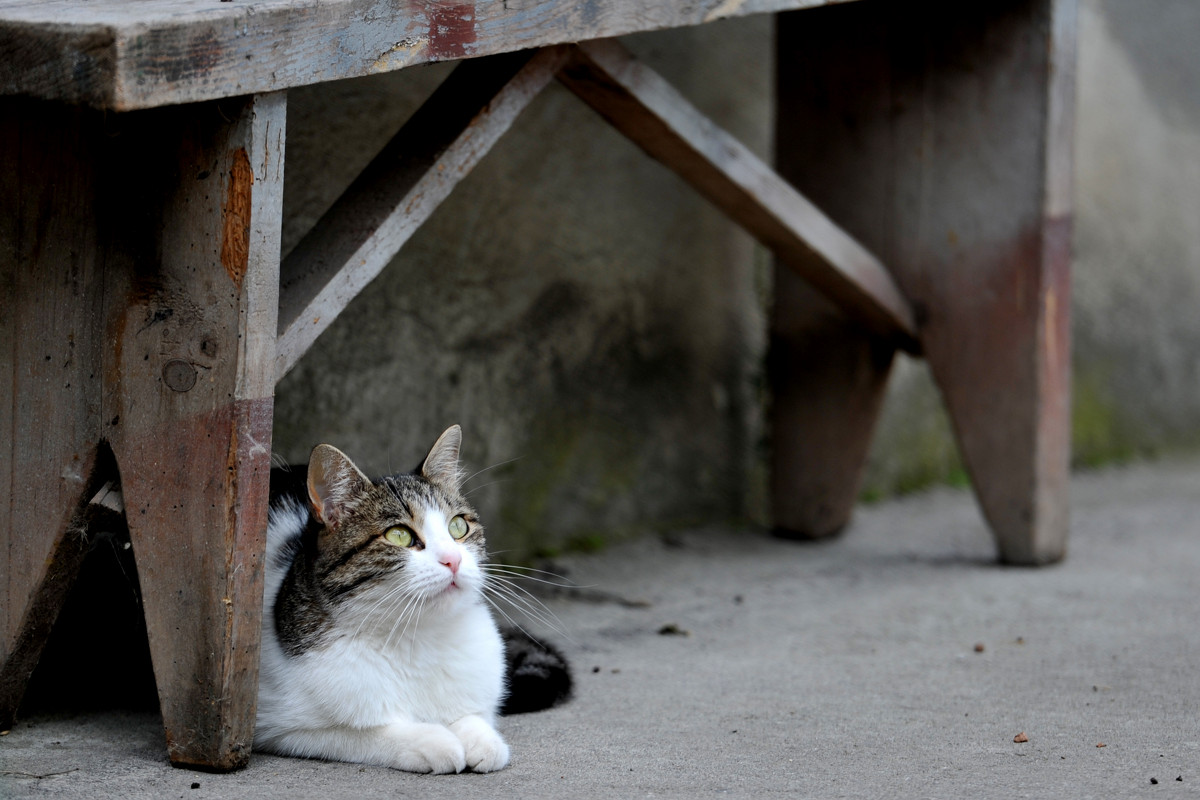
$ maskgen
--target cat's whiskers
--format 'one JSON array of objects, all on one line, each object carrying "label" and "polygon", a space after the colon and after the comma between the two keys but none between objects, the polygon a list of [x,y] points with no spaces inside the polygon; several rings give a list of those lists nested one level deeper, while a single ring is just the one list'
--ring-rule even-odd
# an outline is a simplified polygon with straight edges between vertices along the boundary
[{"label": "cat's whiskers", "polygon": [[[490,575],[501,575],[535,582],[559,588],[579,589],[591,587],[576,585],[563,576],[553,572],[514,565],[498,564],[484,564],[482,569]],[[561,581],[550,580],[532,575],[527,573],[536,573],[560,579]]]},{"label": "cat's whiskers", "polygon": [[517,571],[523,573],[534,573],[549,576],[563,581],[575,588],[570,579],[563,575],[552,571],[515,564],[505,563],[493,560],[498,556],[504,555],[514,551],[508,550],[487,551],[485,559],[481,561],[480,566],[484,568],[493,568]]},{"label": "cat's whiskers", "polygon": [[[415,607],[411,604],[405,608],[407,618],[400,633],[400,641],[404,641],[410,624],[419,629],[419,621],[428,597],[414,595],[413,600],[416,601]],[[399,625],[399,618],[393,626],[392,631],[384,642],[383,648],[386,652],[391,639]],[[418,637],[414,635],[408,639],[409,645],[409,652],[408,657],[411,662],[414,648]],[[409,613],[409,608],[413,609]]]},{"label": "cat's whiskers", "polygon": [[[479,565],[484,578],[485,588],[491,583],[503,584],[524,595],[548,612],[550,611],[539,598],[517,581],[532,581],[557,588],[574,589],[581,588],[562,575],[550,571],[510,564],[486,561]],[[537,575],[544,575],[557,580],[539,577]]]},{"label": "cat's whiskers", "polygon": [[502,478],[482,484],[481,484],[463,492],[463,497],[469,497],[474,493],[484,488],[494,485],[507,482],[509,479]]},{"label": "cat's whiskers", "polygon": [[[537,596],[520,584],[516,580],[531,581],[558,588],[574,589],[581,588],[562,575],[545,570],[502,563],[486,563],[481,565],[485,576],[485,589],[491,589],[496,595],[536,621],[570,639],[561,620]],[[535,573],[559,580],[544,578],[528,573]],[[499,608],[493,603],[493,607]]]},{"label": "cat's whiskers", "polygon": [[563,635],[566,635],[560,620],[542,604],[536,599],[532,601],[522,596],[513,587],[498,585],[492,587],[492,596],[496,599],[506,602],[514,610],[543,626]]},{"label": "cat's whiskers", "polygon": [[[538,641],[538,638],[531,633],[506,610],[503,605],[495,600],[485,591],[483,595],[485,601],[513,627],[534,641]],[[562,635],[569,639],[571,638],[564,633]],[[506,599],[505,602],[512,603]]]},{"label": "cat's whiskers", "polygon": [[389,587],[387,591],[383,593],[379,600],[364,614],[353,634],[351,638],[356,638],[359,634],[366,623],[376,612],[383,603],[392,601],[397,596],[401,597],[400,601],[393,603],[389,606],[388,614],[390,615],[394,609],[404,598],[404,583],[399,584]]},{"label": "cat's whiskers", "polygon": [[536,639],[522,626],[507,613],[503,608],[490,598],[485,595],[485,599],[489,605],[515,628],[531,638]]},{"label": "cat's whiskers", "polygon": [[519,456],[492,465],[481,469],[464,478],[462,481],[462,485],[464,485],[483,473],[502,466],[513,463],[522,459],[523,457]]},{"label": "cat's whiskers", "polygon": [[484,585],[484,596],[492,606],[515,625],[523,630],[496,602],[503,601],[520,614],[563,637],[570,639],[561,620],[535,595],[509,578],[493,573],[486,573],[487,580]]},{"label": "cat's whiskers", "polygon": [[409,618],[413,608],[418,599],[409,592],[407,585],[400,585],[395,590],[396,599],[390,603],[382,617],[380,628],[386,623],[388,632],[387,641],[391,638],[399,624]]},{"label": "cat's whiskers", "polygon": [[[404,580],[397,585],[396,590],[399,599],[389,607],[387,617],[391,623],[383,646],[385,650],[398,629],[403,625],[400,636],[404,637],[409,627],[419,616],[425,600],[423,593],[414,590],[413,580]],[[395,613],[398,607],[400,612]]]},{"label": "cat's whiskers", "polygon": [[[540,641],[539,637],[534,635],[511,614],[506,611],[502,605],[490,597],[485,597],[488,604],[508,622],[513,627],[534,641]],[[542,621],[540,624],[551,629],[553,632],[571,642],[575,643],[574,639],[564,631],[553,627]],[[525,616],[524,620],[527,624],[530,620]]]}]

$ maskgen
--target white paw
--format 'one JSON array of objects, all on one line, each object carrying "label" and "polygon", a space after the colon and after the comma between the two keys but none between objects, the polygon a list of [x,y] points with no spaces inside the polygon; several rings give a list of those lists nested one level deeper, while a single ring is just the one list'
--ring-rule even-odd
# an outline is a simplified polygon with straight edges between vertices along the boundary
[{"label": "white paw", "polygon": [[403,725],[403,733],[399,736],[401,748],[390,766],[406,771],[425,773],[445,774],[461,772],[467,767],[466,752],[463,744],[457,736],[444,726],[428,724]]},{"label": "white paw", "polygon": [[502,769],[509,764],[510,751],[508,746],[492,726],[478,716],[468,716],[452,724],[449,728],[460,740],[465,750],[466,764],[475,772],[489,772]]}]

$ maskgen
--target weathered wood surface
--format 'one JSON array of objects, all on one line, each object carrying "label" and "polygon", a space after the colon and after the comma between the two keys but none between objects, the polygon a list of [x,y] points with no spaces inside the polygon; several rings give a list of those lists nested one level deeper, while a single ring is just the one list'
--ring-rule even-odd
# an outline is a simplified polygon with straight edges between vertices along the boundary
[{"label": "weathered wood surface", "polygon": [[68,154],[94,152],[95,142],[80,132],[78,110],[63,108],[41,117],[29,113],[30,103],[0,100],[0,593],[0,729],[9,729],[28,680],[86,553],[77,521],[90,494],[98,488],[97,465],[102,429],[100,370],[105,337],[102,308],[103,263],[98,253],[95,226],[76,224],[75,219],[92,217],[96,181],[94,169],[78,169]]},{"label": "weathered wood surface", "polygon": [[44,639],[45,622],[56,616],[80,540],[71,513],[84,507],[99,483],[119,475],[138,570],[169,755],[174,763],[229,770],[246,764],[252,742],[261,611],[263,549],[270,455],[285,108],[282,94],[115,116],[47,103],[5,100],[1,159],[16,170],[4,171],[5,235],[2,269],[19,307],[5,324],[5,368],[13,371],[12,426],[26,428],[3,455],[7,483],[0,485],[5,526],[0,530],[7,553],[3,712],[11,714]]},{"label": "weathered wood surface", "polygon": [[721,18],[817,6],[840,0],[635,0],[464,2],[429,0],[245,0],[198,3],[187,0],[0,0],[0,94],[26,94],[120,110],[190,102],[280,89],[395,70],[407,66],[704,23]]},{"label": "weathered wood surface", "polygon": [[[946,402],[976,494],[995,535],[1001,560],[1025,565],[1061,559],[1066,546],[1069,439],[1069,279],[1071,124],[1075,22],[1075,0],[990,1],[970,4],[932,4],[914,9],[867,2],[779,19],[780,168],[840,224],[882,256],[917,311],[922,347]],[[808,344],[791,342],[792,375],[779,371],[783,381],[799,381],[826,356],[823,341],[841,325],[815,316],[788,323],[804,330]],[[776,446],[804,448],[808,428],[791,430],[775,425]],[[778,504],[807,489],[782,477],[775,486]],[[809,514],[779,521],[785,528],[803,527]],[[831,454],[820,449],[810,455],[819,460]],[[829,418],[817,417],[808,426],[822,426]],[[873,425],[873,412],[860,423]]]},{"label": "weathered wood surface", "polygon": [[288,255],[281,268],[282,281],[275,377],[281,379],[358,293],[386,267],[409,238],[509,128],[521,111],[552,79],[567,56],[565,47],[538,50],[464,62],[449,76]]},{"label": "weathered wood surface", "polygon": [[770,341],[767,364],[771,390],[770,484],[773,532],[785,538],[818,539],[837,534],[847,525],[859,496],[863,469],[883,401],[896,343],[870,333],[787,266],[777,260],[770,323]]},{"label": "weathered wood surface", "polygon": [[563,83],[647,153],[666,165],[773,251],[784,262],[868,329],[911,349],[916,349],[916,324],[912,311],[883,264],[743,145],[700,113],[662,78],[636,60],[615,40],[584,43],[572,49],[572,59],[559,75]]},{"label": "weathered wood surface", "polygon": [[112,443],[121,472],[126,514],[138,568],[169,756],[173,763],[225,770],[245,766],[250,756],[255,713],[274,382],[273,358],[278,298],[278,268],[286,107],[282,94],[182,108],[172,123],[161,121],[129,136],[161,160],[157,167],[175,179],[164,185],[157,237],[162,258],[153,270],[130,264],[131,283],[121,310],[114,310],[117,355],[113,404],[125,421]]}]

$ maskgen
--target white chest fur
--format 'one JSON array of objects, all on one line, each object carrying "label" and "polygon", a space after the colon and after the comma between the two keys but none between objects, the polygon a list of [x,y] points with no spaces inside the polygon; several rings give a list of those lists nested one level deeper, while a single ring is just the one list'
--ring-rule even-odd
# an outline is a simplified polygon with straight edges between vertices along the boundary
[{"label": "white chest fur", "polygon": [[272,512],[269,529],[256,748],[282,754],[372,763],[417,772],[485,771],[503,768],[508,762],[508,748],[492,725],[504,692],[504,651],[498,631],[466,564],[459,570],[463,586],[422,605],[419,611],[407,605],[388,606],[367,592],[335,617],[319,644],[295,656],[284,651],[275,632],[273,609],[287,566],[279,557],[285,542],[302,528],[307,511],[297,506]]}]

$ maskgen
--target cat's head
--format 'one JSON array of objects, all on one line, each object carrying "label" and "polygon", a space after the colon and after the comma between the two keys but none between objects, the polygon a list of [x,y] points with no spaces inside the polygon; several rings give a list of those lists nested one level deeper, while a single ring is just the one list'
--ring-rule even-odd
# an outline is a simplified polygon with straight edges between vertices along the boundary
[{"label": "cat's head", "polygon": [[476,512],[462,496],[459,463],[461,429],[454,424],[440,436],[416,471],[371,481],[339,449],[323,443],[314,448],[309,463],[307,485],[313,514],[321,526],[318,536],[318,571],[326,595],[337,600],[361,599],[395,608],[397,614],[409,600],[427,606],[478,599],[484,586],[481,565],[485,557],[484,531]]}]

